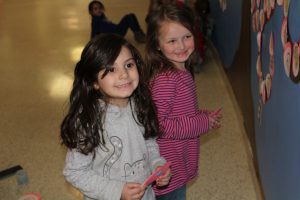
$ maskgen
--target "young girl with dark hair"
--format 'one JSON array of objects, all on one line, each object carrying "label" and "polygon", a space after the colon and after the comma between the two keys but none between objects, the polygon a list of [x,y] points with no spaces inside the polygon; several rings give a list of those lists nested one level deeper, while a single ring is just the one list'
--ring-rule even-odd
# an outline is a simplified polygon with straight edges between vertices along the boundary
[{"label": "young girl with dark hair", "polygon": [[[165,159],[160,156],[159,149],[155,139],[159,133],[154,107],[145,84],[142,72],[143,62],[138,51],[122,37],[114,34],[102,34],[92,39],[83,50],[81,57],[75,68],[73,88],[71,92],[69,110],[61,125],[61,134],[62,142],[68,149],[65,166],[63,172],[66,180],[81,191],[87,199],[107,199],[111,200],[130,199],[136,199],[151,200],[155,199],[154,193],[151,187],[146,187],[142,185],[146,178],[156,169],[166,163]],[[168,171],[156,180],[156,186],[160,187],[168,184],[170,177],[170,168]]]}]

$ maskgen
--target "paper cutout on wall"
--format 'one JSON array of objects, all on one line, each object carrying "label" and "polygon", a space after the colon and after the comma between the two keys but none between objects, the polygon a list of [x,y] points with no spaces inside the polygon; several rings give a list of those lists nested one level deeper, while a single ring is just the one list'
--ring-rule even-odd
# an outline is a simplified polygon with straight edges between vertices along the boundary
[{"label": "paper cutout on wall", "polygon": [[292,54],[291,43],[289,42],[288,41],[285,45],[284,50],[284,54],[283,59],[285,72],[288,77],[290,77],[290,73],[291,63]]},{"label": "paper cutout on wall", "polygon": [[259,31],[260,27],[260,12],[258,9],[255,13],[256,19],[256,32]]},{"label": "paper cutout on wall", "polygon": [[262,32],[264,28],[265,22],[265,13],[263,9],[261,9],[260,12],[260,31]]},{"label": "paper cutout on wall", "polygon": [[274,38],[272,30],[270,34],[269,47],[269,54],[272,56],[274,56]]},{"label": "paper cutout on wall", "polygon": [[299,60],[300,50],[299,45],[296,41],[293,46],[293,50],[292,65],[292,69],[290,74],[293,81],[297,83],[298,83],[300,79],[299,66]]},{"label": "paper cutout on wall", "polygon": [[266,86],[266,90],[267,100],[269,99],[271,94],[272,80],[271,76],[268,72],[268,74],[266,74],[266,84],[265,82]]},{"label": "paper cutout on wall", "polygon": [[261,58],[260,53],[257,58],[256,66],[257,74],[259,81],[263,80],[262,79],[262,69]]},{"label": "paper cutout on wall", "polygon": [[265,104],[267,100],[266,86],[265,81],[266,80],[262,80],[260,83],[260,94],[262,101],[263,104]]},{"label": "paper cutout on wall", "polygon": [[259,54],[261,51],[262,40],[262,36],[261,32],[258,32],[257,34],[257,38],[258,52]]},{"label": "paper cutout on wall", "polygon": [[288,23],[287,17],[284,17],[281,28],[281,40],[283,48],[284,48],[287,41],[287,21]]},{"label": "paper cutout on wall", "polygon": [[289,8],[290,0],[284,0],[283,2],[283,6],[284,16],[287,17],[288,16],[288,12]]}]

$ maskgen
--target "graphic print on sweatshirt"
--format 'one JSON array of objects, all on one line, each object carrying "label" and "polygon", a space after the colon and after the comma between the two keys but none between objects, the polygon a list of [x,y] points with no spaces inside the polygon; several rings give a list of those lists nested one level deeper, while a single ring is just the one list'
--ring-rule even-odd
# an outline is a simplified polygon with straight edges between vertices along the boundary
[{"label": "graphic print on sweatshirt", "polygon": [[[146,155],[143,155],[143,158],[132,163],[126,163],[124,164],[124,168],[125,180],[135,181],[139,182],[139,181],[144,179],[144,177],[147,177],[146,162]],[[107,161],[106,162],[103,169],[103,176],[109,178],[110,178],[110,170],[112,166],[116,163],[121,156],[122,155],[123,145],[122,141],[119,137],[115,136],[111,136],[109,140],[113,147],[113,151],[111,155]]]}]

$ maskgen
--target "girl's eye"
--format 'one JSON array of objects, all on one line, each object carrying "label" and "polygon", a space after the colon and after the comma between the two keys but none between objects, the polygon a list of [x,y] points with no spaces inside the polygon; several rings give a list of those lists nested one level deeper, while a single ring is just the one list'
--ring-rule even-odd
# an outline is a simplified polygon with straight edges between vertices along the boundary
[{"label": "girl's eye", "polygon": [[124,66],[127,68],[131,68],[135,66],[135,64],[133,63],[128,63]]},{"label": "girl's eye", "polygon": [[174,43],[175,41],[176,40],[172,40],[168,41],[168,43]]}]

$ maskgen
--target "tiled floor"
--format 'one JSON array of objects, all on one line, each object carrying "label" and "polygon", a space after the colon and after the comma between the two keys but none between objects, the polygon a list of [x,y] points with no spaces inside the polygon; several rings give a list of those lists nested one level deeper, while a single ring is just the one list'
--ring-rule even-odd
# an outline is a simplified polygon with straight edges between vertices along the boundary
[{"label": "tiled floor", "polygon": [[[90,20],[87,10],[88,0],[28,0],[24,1],[12,0],[0,0],[0,107],[0,170],[19,164],[27,171],[30,181],[29,190],[40,193],[43,200],[72,200],[81,199],[81,195],[64,181],[62,171],[66,149],[60,145],[59,136],[59,126],[66,110],[68,97],[73,75],[73,68],[83,46],[89,40]],[[210,60],[203,67],[200,74],[196,76],[200,106],[210,108],[223,107],[223,117],[222,128],[205,136],[201,137],[202,143],[200,161],[200,175],[188,188],[188,200],[261,200],[253,170],[250,153],[241,120],[240,114],[229,84],[222,69],[215,60]],[[147,10],[148,1],[142,0],[131,0],[127,1],[117,0],[111,1],[107,0],[102,2],[106,5],[107,15],[114,21],[118,21],[122,15],[130,11],[136,13],[140,20],[142,27],[145,28],[144,18]],[[0,180],[0,200],[16,200],[18,193],[15,176]],[[132,33],[128,32],[127,38],[142,51],[144,46],[133,42]]]}]

